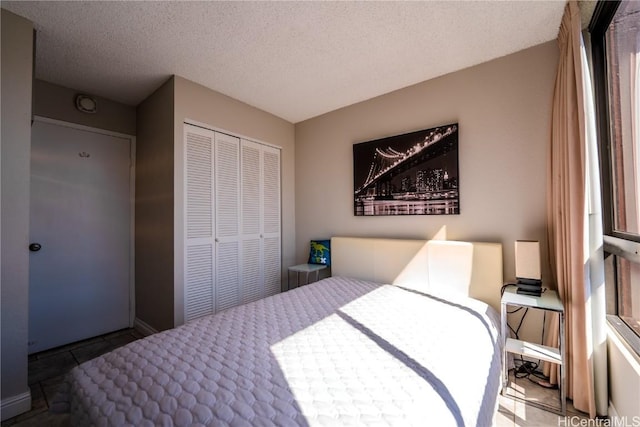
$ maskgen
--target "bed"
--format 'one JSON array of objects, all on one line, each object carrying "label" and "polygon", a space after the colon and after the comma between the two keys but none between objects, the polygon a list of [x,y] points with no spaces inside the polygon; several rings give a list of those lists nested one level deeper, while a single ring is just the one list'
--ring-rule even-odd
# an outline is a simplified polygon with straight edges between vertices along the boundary
[{"label": "bed", "polygon": [[497,304],[502,275],[501,249],[500,244],[406,240],[341,238],[332,238],[332,277],[271,297],[195,320],[177,328],[152,335],[77,366],[68,374],[54,408],[69,410],[71,425],[284,426],[347,425],[398,425],[487,426],[493,423],[500,386],[501,359],[498,315],[492,305]]}]

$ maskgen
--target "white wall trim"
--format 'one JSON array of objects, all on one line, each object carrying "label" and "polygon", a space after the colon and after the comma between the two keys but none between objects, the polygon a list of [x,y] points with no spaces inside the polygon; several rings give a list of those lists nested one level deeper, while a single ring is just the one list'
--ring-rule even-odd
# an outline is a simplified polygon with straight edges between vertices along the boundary
[{"label": "white wall trim", "polygon": [[11,396],[1,401],[0,414],[0,418],[2,422],[10,418],[14,417],[30,410],[31,410],[31,394],[30,390],[25,392],[18,395]]},{"label": "white wall trim", "polygon": [[134,327],[135,311],[135,242],[135,200],[136,164],[136,136],[129,136],[130,144],[130,164],[129,168],[130,180],[130,243],[129,248],[130,254],[129,277],[129,292],[129,326]]},{"label": "white wall trim", "polygon": [[134,329],[146,336],[152,335],[159,332],[148,324],[140,319],[136,317],[134,323]]},{"label": "white wall trim", "polygon": [[117,137],[130,139],[136,137],[134,135],[126,134],[104,129],[96,128],[75,123],[67,122],[61,120],[40,116],[35,115],[33,119],[36,121],[63,126],[80,130],[83,130],[104,135]]}]

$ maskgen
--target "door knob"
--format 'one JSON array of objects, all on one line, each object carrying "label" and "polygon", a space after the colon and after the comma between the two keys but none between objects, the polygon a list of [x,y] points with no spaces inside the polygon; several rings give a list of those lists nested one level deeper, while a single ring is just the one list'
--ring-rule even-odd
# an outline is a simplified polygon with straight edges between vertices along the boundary
[{"label": "door knob", "polygon": [[41,245],[38,243],[33,243],[29,245],[29,250],[33,252],[36,252],[40,250],[41,249]]}]

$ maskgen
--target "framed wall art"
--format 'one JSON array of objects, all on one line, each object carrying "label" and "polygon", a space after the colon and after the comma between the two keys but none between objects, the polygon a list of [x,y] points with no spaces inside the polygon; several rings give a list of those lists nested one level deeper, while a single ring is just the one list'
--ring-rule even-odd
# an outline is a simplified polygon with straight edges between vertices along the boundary
[{"label": "framed wall art", "polygon": [[456,123],[400,135],[354,144],[353,148],[354,170],[354,215],[359,216],[402,215],[454,215],[460,213],[460,204],[458,158],[458,124]]}]

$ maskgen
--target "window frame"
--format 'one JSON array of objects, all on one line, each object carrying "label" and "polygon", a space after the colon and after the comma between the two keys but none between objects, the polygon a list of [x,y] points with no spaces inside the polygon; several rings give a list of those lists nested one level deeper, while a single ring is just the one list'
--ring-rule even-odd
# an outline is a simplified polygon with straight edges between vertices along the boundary
[{"label": "window frame", "polygon": [[603,222],[604,234],[621,239],[634,241],[640,243],[640,234],[631,233],[615,230],[613,192],[610,128],[610,116],[608,98],[608,81],[606,55],[606,32],[622,1],[618,0],[614,1],[604,1],[600,0],[597,4],[588,28],[591,35],[593,73],[598,140],[600,160],[603,212]]},{"label": "window frame", "polygon": [[[607,65],[607,56],[606,33],[622,1],[607,1],[599,0],[596,6],[588,28],[591,36],[593,79],[596,113],[597,133],[600,162],[602,197],[602,212],[605,256],[617,256],[635,263],[640,263],[640,235],[621,231],[615,229],[615,213],[612,156],[611,144],[609,100]],[[607,318],[610,326],[618,332],[636,353],[640,356],[640,337],[619,317],[618,292],[618,285],[616,276],[615,292],[616,298],[614,315],[608,314]]]}]

